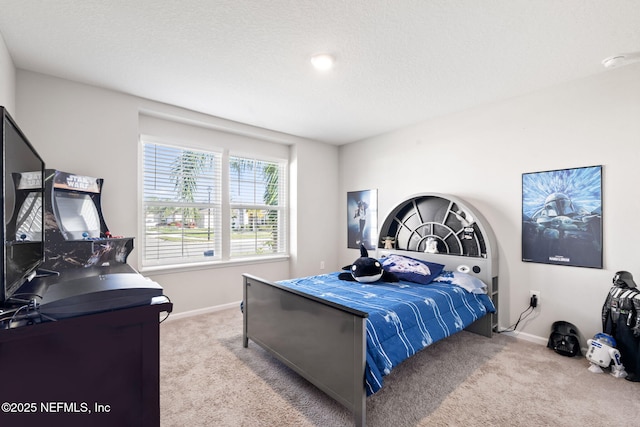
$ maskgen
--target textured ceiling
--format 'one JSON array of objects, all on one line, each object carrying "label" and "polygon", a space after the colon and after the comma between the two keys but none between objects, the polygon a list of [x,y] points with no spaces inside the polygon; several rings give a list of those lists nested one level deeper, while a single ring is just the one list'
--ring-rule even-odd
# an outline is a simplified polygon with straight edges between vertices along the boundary
[{"label": "textured ceiling", "polygon": [[[616,53],[640,51],[640,0],[180,0],[0,0],[0,30],[16,67],[115,90],[252,125],[335,144],[342,144],[390,131],[437,116],[520,95],[563,82],[605,72],[600,61]],[[315,72],[308,63],[311,54],[330,51],[337,59],[335,69],[328,73]]]}]

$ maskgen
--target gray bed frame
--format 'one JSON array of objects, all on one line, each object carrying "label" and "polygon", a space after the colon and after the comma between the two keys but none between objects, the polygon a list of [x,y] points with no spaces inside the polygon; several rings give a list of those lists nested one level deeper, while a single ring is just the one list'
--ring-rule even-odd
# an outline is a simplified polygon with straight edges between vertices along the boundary
[{"label": "gray bed frame", "polygon": [[[356,427],[364,427],[366,423],[365,365],[366,361],[366,313],[312,296],[248,274],[243,274],[243,346],[248,348],[249,340],[253,341],[352,412]],[[481,215],[467,203],[452,196],[433,193],[423,193],[409,198],[396,207],[387,217],[381,228],[380,236],[390,236],[395,238],[395,249],[379,248],[375,256],[381,257],[392,252],[443,264],[447,270],[465,271],[483,280],[488,285],[488,294],[498,308],[497,249],[493,233]],[[497,312],[483,317],[469,326],[467,330],[490,337],[497,324]],[[428,237],[437,238],[439,253],[425,253],[421,251]],[[473,226],[463,222],[470,214],[474,220]]]}]

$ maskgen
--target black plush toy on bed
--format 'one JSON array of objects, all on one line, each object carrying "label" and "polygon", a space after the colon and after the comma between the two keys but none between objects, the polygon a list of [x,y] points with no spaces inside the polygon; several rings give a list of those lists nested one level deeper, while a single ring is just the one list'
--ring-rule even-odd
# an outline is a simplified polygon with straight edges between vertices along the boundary
[{"label": "black plush toy on bed", "polygon": [[386,282],[398,282],[398,278],[392,273],[384,270],[381,264],[377,259],[369,257],[367,249],[362,244],[360,248],[361,256],[353,264],[343,267],[343,270],[349,270],[349,273],[345,272],[339,274],[339,279],[349,281],[355,281],[363,283],[371,283],[379,280]]}]

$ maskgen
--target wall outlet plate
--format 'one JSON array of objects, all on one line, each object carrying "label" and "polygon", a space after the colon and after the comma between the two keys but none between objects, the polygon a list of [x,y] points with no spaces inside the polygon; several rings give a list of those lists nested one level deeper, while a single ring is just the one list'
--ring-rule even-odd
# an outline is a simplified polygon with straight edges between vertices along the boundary
[{"label": "wall outlet plate", "polygon": [[531,303],[531,299],[535,294],[537,302],[536,308],[540,306],[540,291],[536,290],[530,290],[530,295],[529,300]]}]

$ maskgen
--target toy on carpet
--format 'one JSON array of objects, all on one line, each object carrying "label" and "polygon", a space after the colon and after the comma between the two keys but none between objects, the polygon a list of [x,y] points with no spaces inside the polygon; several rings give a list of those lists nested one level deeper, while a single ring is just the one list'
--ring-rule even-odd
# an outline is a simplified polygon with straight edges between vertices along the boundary
[{"label": "toy on carpet", "polygon": [[574,357],[581,354],[580,336],[576,326],[566,321],[557,321],[552,324],[550,336],[546,347],[553,349],[558,354],[569,357]]},{"label": "toy on carpet", "polygon": [[378,281],[378,280],[386,282],[398,282],[398,279],[396,275],[383,269],[381,264],[377,259],[369,257],[367,249],[361,244],[360,249],[361,255],[353,264],[343,267],[343,270],[349,270],[349,272],[340,273],[338,277],[340,280],[355,281],[362,283],[370,283]]},{"label": "toy on carpet", "polygon": [[590,362],[589,371],[596,373],[603,373],[602,368],[607,368],[611,365],[611,375],[617,378],[625,378],[627,374],[621,361],[620,352],[615,348],[616,342],[612,336],[604,333],[598,333],[591,339],[587,340],[588,349],[586,356]]}]

